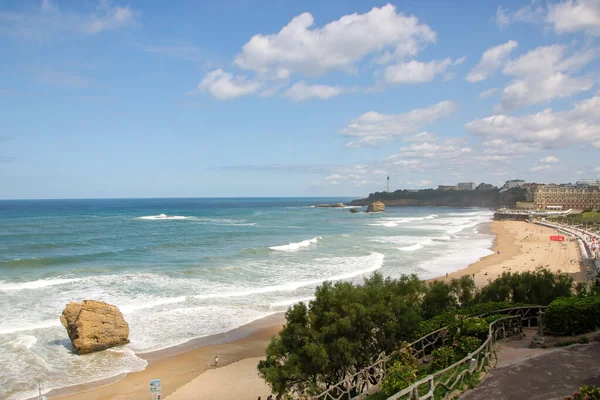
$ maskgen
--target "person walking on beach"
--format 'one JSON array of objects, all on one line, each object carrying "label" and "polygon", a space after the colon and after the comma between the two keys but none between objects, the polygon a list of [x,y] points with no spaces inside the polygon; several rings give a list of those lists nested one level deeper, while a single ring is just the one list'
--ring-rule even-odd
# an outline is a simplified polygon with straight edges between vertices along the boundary
[{"label": "person walking on beach", "polygon": [[214,360],[214,364],[215,368],[217,368],[219,359],[218,356],[215,356]]}]

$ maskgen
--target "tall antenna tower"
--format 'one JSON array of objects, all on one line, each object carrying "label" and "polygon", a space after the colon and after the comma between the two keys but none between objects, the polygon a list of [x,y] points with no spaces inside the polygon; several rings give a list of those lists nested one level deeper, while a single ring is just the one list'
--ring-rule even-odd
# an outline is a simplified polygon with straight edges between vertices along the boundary
[{"label": "tall antenna tower", "polygon": [[390,190],[390,178],[388,175],[387,180],[387,191],[389,194]]}]

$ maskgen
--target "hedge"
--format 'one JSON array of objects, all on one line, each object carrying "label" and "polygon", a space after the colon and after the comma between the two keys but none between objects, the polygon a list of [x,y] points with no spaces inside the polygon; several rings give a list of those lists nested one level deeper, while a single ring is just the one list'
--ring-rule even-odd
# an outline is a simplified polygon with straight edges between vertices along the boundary
[{"label": "hedge", "polygon": [[600,323],[600,296],[592,296],[584,298],[573,297],[567,298],[560,298],[553,301],[546,310],[545,322],[546,328],[550,333],[558,335],[565,334],[574,335],[588,332],[596,330]]}]

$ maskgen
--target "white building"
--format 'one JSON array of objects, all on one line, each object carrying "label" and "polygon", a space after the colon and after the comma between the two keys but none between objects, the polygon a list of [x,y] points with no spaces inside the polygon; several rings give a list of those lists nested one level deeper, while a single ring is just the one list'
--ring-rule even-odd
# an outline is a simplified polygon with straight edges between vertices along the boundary
[{"label": "white building", "polygon": [[510,180],[506,181],[503,187],[506,189],[510,189],[518,187],[521,187],[524,183],[525,185],[525,181],[520,179],[516,179],[514,180]]},{"label": "white building", "polygon": [[461,182],[457,184],[457,190],[475,190],[476,186],[474,182]]}]

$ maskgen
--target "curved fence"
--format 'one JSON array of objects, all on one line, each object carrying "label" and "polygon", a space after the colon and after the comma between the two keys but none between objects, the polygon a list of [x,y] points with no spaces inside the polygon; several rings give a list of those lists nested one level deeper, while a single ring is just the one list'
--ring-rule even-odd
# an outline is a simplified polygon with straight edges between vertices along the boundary
[{"label": "curved fence", "polygon": [[[426,377],[388,398],[388,400],[422,400],[433,399],[437,392],[438,398],[450,393],[459,387],[465,379],[482,370],[489,361],[492,355],[496,341],[522,332],[524,326],[530,327],[537,324],[539,313],[546,307],[518,307],[494,311],[479,316],[494,314],[506,314],[507,316],[490,323],[488,337],[479,348],[464,358],[443,370],[434,373]],[[367,395],[378,391],[386,374],[386,365],[393,355],[382,355],[375,363],[351,375],[346,379],[311,399],[313,400],[330,400],[363,399]],[[416,358],[421,361],[435,349],[444,346],[449,338],[448,327],[443,327],[409,344]]]}]

